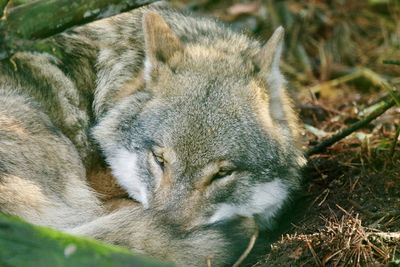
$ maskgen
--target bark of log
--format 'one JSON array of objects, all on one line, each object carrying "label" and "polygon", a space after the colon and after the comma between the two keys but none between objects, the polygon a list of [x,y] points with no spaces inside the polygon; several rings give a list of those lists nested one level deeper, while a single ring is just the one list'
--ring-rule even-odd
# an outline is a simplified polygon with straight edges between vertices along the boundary
[{"label": "bark of log", "polygon": [[78,25],[113,15],[154,2],[155,0],[66,0],[41,0],[32,2],[18,6],[7,11],[3,27],[4,31],[15,34],[19,37],[26,39],[37,38],[44,38],[64,30],[69,27]]},{"label": "bark of log", "polygon": [[[158,0],[59,0],[38,0],[29,2],[13,7],[6,9],[3,17],[0,21],[0,59],[6,58],[15,51],[24,50],[19,48],[34,46],[31,41],[35,39],[45,38],[63,31],[68,28],[79,25],[110,16],[155,2]],[[0,0],[0,12],[2,4],[6,5],[6,0]]]}]

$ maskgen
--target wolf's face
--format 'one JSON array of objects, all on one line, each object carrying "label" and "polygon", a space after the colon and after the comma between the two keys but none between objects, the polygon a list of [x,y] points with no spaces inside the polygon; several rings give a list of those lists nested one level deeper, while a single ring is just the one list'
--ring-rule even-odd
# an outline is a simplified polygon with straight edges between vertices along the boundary
[{"label": "wolf's face", "polygon": [[[149,12],[144,19],[144,27],[146,46],[146,60],[144,67],[145,88],[126,98],[105,116],[93,132],[102,147],[115,176],[132,197],[144,205],[166,215],[169,221],[186,229],[217,223],[239,216],[250,217],[256,216],[266,224],[288,199],[289,194],[298,184],[299,161],[302,157],[294,142],[297,132],[291,109],[282,90],[284,85],[278,67],[282,33],[279,29],[264,48],[249,48],[237,51],[231,50],[222,43],[212,48],[195,43],[183,45],[159,14]],[[255,58],[265,56],[264,62]]]}]

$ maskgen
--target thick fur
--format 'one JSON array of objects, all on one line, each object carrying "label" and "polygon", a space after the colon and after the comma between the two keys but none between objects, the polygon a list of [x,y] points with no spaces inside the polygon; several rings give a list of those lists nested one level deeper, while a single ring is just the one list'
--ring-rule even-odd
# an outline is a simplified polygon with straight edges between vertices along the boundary
[{"label": "thick fur", "polygon": [[[33,223],[64,229],[76,226],[88,221],[92,220],[101,214],[100,202],[87,185],[85,179],[85,170],[79,155],[71,140],[87,142],[85,131],[81,126],[87,123],[85,116],[73,102],[78,98],[72,94],[77,92],[72,83],[60,70],[50,63],[51,59],[44,55],[18,54],[8,62],[4,62],[1,67],[2,72],[0,82],[0,210],[10,214],[18,215]],[[41,82],[37,87],[26,78],[31,76],[29,72],[34,72],[34,78]],[[74,133],[70,132],[70,140],[62,131],[68,132],[68,127],[82,128]]]},{"label": "thick fur", "polygon": [[[279,28],[264,46],[211,20],[181,14],[159,5],[153,5],[77,28],[50,40],[64,54],[58,58],[44,54],[18,53],[0,66],[0,211],[20,216],[34,223],[51,226],[128,247],[158,257],[174,261],[183,266],[205,266],[208,256],[216,266],[233,263],[256,228],[270,228],[276,216],[299,185],[299,169],[305,162],[299,147],[297,122],[285,90],[285,81],[279,70],[284,29]],[[103,156],[119,184],[130,197],[141,204],[116,205],[114,213],[108,214],[86,182],[86,177],[95,180],[103,166]]]}]

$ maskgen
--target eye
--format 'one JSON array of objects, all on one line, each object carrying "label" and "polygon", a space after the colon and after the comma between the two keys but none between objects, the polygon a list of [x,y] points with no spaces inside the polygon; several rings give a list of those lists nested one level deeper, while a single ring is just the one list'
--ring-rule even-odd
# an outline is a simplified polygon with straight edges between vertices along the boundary
[{"label": "eye", "polygon": [[157,153],[152,152],[153,156],[155,160],[162,170],[164,170],[165,162],[164,158],[160,155],[155,154]]},{"label": "eye", "polygon": [[213,176],[210,182],[211,183],[215,181],[220,180],[226,177],[228,177],[233,174],[235,170],[229,169],[223,170],[225,169],[221,169],[220,171]]}]

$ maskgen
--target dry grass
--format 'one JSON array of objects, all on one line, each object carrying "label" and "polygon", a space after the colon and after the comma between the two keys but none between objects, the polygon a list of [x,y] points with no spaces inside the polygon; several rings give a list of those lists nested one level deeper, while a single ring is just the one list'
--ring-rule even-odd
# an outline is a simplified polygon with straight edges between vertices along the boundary
[{"label": "dry grass", "polygon": [[282,266],[282,251],[284,251],[291,262],[290,266],[308,266],[310,265],[321,266],[385,266],[395,259],[395,253],[399,254],[398,248],[400,245],[400,232],[389,234],[370,229],[363,226],[358,214],[351,213],[339,208],[345,213],[339,218],[332,212],[329,218],[323,218],[324,226],[315,233],[311,234],[293,234],[284,236],[281,240],[273,244],[271,252],[263,262],[259,262],[256,266]]}]

